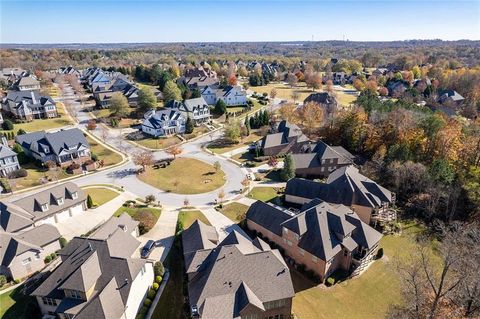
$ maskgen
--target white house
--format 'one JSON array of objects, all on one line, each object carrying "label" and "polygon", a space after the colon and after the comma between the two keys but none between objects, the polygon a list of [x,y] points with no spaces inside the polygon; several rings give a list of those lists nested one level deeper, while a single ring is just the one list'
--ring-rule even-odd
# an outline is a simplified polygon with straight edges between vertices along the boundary
[{"label": "white house", "polygon": [[196,124],[204,123],[209,121],[211,116],[210,112],[210,108],[208,104],[203,97],[198,97],[200,98],[196,98],[185,100],[184,102],[173,100],[164,105],[165,108],[177,110],[186,118],[190,117]]},{"label": "white house", "polygon": [[247,105],[247,99],[245,90],[240,86],[227,86],[223,88],[219,88],[215,86],[207,86],[200,92],[205,101],[210,105],[216,104],[218,100],[223,100],[227,106],[232,106]]},{"label": "white house", "polygon": [[184,115],[180,112],[171,108],[166,110],[162,110],[156,111],[152,110],[148,112],[144,115],[144,120],[141,127],[142,132],[146,134],[151,135],[156,137],[161,136],[165,136],[175,134],[181,134],[185,132],[186,119]]}]

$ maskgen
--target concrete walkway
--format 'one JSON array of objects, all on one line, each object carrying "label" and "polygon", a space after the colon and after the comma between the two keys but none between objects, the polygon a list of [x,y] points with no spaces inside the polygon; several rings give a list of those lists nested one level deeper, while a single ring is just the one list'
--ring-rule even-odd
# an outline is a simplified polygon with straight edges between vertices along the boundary
[{"label": "concrete walkway", "polygon": [[215,227],[219,235],[219,241],[223,240],[231,231],[235,230],[240,233],[248,237],[242,229],[230,219],[224,215],[213,208],[204,208],[200,209],[205,216],[209,221],[211,225]]},{"label": "concrete walkway", "polygon": [[68,240],[70,240],[74,237],[84,234],[108,220],[119,207],[127,200],[133,200],[137,197],[129,192],[123,192],[113,199],[96,208],[87,210],[87,211],[71,217],[62,222],[55,224],[61,235]]}]

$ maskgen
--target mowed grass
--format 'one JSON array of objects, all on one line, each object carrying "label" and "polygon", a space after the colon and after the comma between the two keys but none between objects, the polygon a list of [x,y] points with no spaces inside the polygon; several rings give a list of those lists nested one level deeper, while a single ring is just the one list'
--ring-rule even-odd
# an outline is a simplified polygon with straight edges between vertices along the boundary
[{"label": "mowed grass", "polygon": [[102,160],[104,161],[104,166],[114,165],[120,163],[122,160],[122,156],[116,152],[112,150],[105,147],[89,136],[87,134],[87,140],[91,148],[91,153],[97,155],[99,161]]},{"label": "mowed grass", "polygon": [[408,256],[419,248],[414,239],[418,233],[422,232],[421,228],[412,223],[405,226],[403,234],[399,236],[388,235],[382,238],[380,245],[384,250],[383,258],[374,262],[368,269],[359,276],[335,285],[330,289],[323,286],[309,288],[305,290],[299,286],[301,281],[305,281],[305,277],[300,278],[298,273],[292,273],[297,292],[293,302],[293,312],[298,318],[306,319],[348,318],[357,319],[384,318],[390,305],[402,303],[400,281],[396,272],[394,262]]},{"label": "mowed grass", "polygon": [[146,147],[150,149],[163,149],[178,144],[182,142],[181,139],[176,136],[168,136],[170,137],[163,138],[153,139],[155,138],[150,138],[139,140],[133,142],[145,147]]},{"label": "mowed grass", "polygon": [[277,197],[278,195],[276,188],[270,187],[254,187],[248,195],[248,197],[258,200],[262,201],[267,202]]},{"label": "mowed grass", "polygon": [[217,154],[221,154],[229,152],[238,148],[250,145],[253,142],[255,142],[261,139],[263,137],[258,133],[260,132],[252,131],[250,135],[244,138],[238,143],[226,145],[216,145],[212,144],[207,147],[208,149]]},{"label": "mowed grass", "polygon": [[216,171],[213,166],[204,162],[190,158],[178,158],[164,168],[155,169],[149,166],[146,171],[138,176],[142,181],[155,187],[165,191],[181,194],[197,194],[212,191],[219,188],[225,184],[225,175],[222,170]]},{"label": "mowed grass", "polygon": [[11,185],[14,190],[19,190],[40,185],[44,181],[55,181],[56,179],[61,180],[65,178],[73,176],[68,174],[63,170],[58,167],[56,173],[47,169],[38,167],[32,162],[26,164],[22,164],[21,167],[27,171],[28,175],[25,177],[18,178],[9,180]]},{"label": "mowed grass", "polygon": [[22,286],[18,287],[5,293],[0,294],[0,318],[5,319],[32,319],[41,318],[41,317],[35,298],[30,296],[26,296],[21,293]]},{"label": "mowed grass", "polygon": [[245,218],[245,215],[249,207],[249,206],[239,203],[234,202],[223,206],[223,208],[219,211],[233,221],[237,223],[241,221]]},{"label": "mowed grass", "polygon": [[196,220],[200,220],[201,221],[207,225],[211,225],[211,224],[205,216],[200,210],[182,210],[179,214],[178,221],[182,224],[184,229],[186,229],[190,227]]},{"label": "mowed grass", "polygon": [[[57,102],[57,110],[59,117],[55,118],[47,119],[34,119],[33,121],[24,123],[14,123],[14,128],[12,131],[16,133],[21,129],[25,130],[28,133],[32,132],[45,130],[49,130],[66,126],[72,124],[71,120],[66,114],[65,109],[62,103]],[[1,133],[7,132],[11,131],[0,130]]]},{"label": "mowed grass", "polygon": [[84,190],[88,196],[89,195],[90,195],[95,205],[99,206],[115,198],[119,195],[117,192],[107,188],[99,187],[92,187],[90,188],[85,188]]}]

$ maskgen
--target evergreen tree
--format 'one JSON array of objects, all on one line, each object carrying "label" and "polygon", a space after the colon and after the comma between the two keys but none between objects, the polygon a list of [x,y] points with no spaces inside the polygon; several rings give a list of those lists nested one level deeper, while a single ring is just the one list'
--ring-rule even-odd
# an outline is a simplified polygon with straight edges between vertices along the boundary
[{"label": "evergreen tree", "polygon": [[226,113],[227,110],[225,102],[223,100],[219,99],[216,104],[214,109],[214,113],[218,115],[222,115]]},{"label": "evergreen tree", "polygon": [[24,129],[20,129],[17,131],[17,135],[23,135],[27,133]]},{"label": "evergreen tree", "polygon": [[2,128],[5,130],[13,130],[14,126],[13,122],[11,120],[7,119],[6,118],[2,124]]},{"label": "evergreen tree", "polygon": [[89,194],[87,197],[87,206],[90,210],[90,208],[94,207],[94,204],[93,200]]},{"label": "evergreen tree", "polygon": [[194,124],[192,119],[189,117],[188,117],[186,122],[185,131],[186,134],[190,134],[193,133],[194,128]]},{"label": "evergreen tree", "polygon": [[248,115],[247,115],[245,119],[244,126],[245,124],[246,131],[246,135],[249,136],[250,134],[251,127],[250,126],[250,121]]},{"label": "evergreen tree", "polygon": [[255,118],[253,117],[252,116],[249,120],[250,128],[255,128]]},{"label": "evergreen tree", "polygon": [[284,160],[284,166],[281,172],[281,179],[286,182],[287,181],[292,178],[295,177],[295,167],[292,156],[291,154],[287,154]]},{"label": "evergreen tree", "polygon": [[197,98],[201,97],[201,94],[199,90],[197,89],[195,89],[191,91],[191,95],[190,98]]}]

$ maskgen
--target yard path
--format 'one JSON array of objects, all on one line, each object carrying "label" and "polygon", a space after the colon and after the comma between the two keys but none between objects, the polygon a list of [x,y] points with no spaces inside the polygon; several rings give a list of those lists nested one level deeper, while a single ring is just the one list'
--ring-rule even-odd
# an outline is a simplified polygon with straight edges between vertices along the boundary
[{"label": "yard path", "polygon": [[243,230],[234,222],[226,216],[219,212],[213,208],[202,208],[200,209],[207,219],[208,219],[212,226],[214,226],[217,231],[219,235],[219,241],[222,241],[228,234],[234,230],[244,235],[249,238]]},{"label": "yard path", "polygon": [[128,200],[134,200],[136,197],[132,192],[122,192],[118,196],[111,200],[96,208],[90,209],[80,214],[67,219],[66,220],[55,224],[61,235],[68,240],[70,240],[74,237],[84,234],[108,220],[119,207],[121,207],[124,202]]}]

